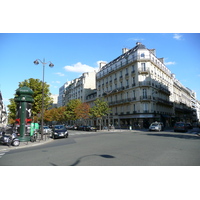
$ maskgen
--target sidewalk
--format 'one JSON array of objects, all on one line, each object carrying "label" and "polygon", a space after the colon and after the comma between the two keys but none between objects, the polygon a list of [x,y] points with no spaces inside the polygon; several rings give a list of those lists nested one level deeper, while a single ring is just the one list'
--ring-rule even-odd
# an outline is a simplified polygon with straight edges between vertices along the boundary
[{"label": "sidewalk", "polygon": [[53,141],[54,140],[48,137],[47,137],[45,141],[45,135],[43,136],[44,138],[43,140],[38,140],[35,142],[29,142],[31,141],[27,142],[20,142],[20,145],[18,146],[11,146],[13,145],[9,146],[1,144],[0,145],[0,152],[5,151],[16,149],[18,149],[30,147],[36,146],[48,143]]}]

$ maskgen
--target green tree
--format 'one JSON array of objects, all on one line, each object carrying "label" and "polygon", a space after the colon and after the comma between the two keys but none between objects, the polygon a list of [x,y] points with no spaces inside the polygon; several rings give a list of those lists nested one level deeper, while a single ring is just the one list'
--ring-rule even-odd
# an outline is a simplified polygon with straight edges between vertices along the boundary
[{"label": "green tree", "polygon": [[[36,115],[41,112],[42,108],[42,90],[43,82],[41,80],[37,79],[30,78],[30,79],[24,81],[19,83],[19,87],[27,86],[33,90],[34,94],[33,93],[34,103],[32,105],[32,111],[33,115]],[[49,86],[45,81],[44,86],[44,110],[47,110],[51,103],[53,102],[50,96],[51,94],[49,90]]]},{"label": "green tree", "polygon": [[78,106],[82,103],[81,100],[77,99],[72,99],[74,100],[70,100],[66,106],[66,108],[65,115],[66,115],[68,119],[73,120],[74,120],[78,119],[78,115],[77,117],[75,110],[77,107]]},{"label": "green tree", "polygon": [[103,117],[110,113],[110,109],[108,103],[103,99],[98,98],[98,99],[94,101],[94,105],[95,104],[90,110],[90,115],[91,113],[92,117],[97,118],[98,121],[99,119],[100,128],[101,130],[101,122]]},{"label": "green tree", "polygon": [[[38,118],[36,117],[40,112],[41,114],[42,106],[42,87],[43,83],[41,80],[37,79],[30,78],[30,79],[22,81],[24,82],[19,82],[19,87],[27,86],[33,90],[34,94],[33,93],[34,102],[32,105],[32,113],[34,118]],[[49,85],[45,83],[44,84],[44,110],[45,110],[49,107],[52,102],[52,100],[50,96],[51,94],[49,90]],[[11,100],[10,98],[10,103],[8,106],[9,114],[9,118],[15,120],[16,116],[16,111],[17,107],[13,97]]]},{"label": "green tree", "polygon": [[14,100],[14,98],[10,98],[12,99],[9,99],[10,103],[8,106],[8,123],[10,124],[14,124],[15,122],[16,116],[17,106]]}]

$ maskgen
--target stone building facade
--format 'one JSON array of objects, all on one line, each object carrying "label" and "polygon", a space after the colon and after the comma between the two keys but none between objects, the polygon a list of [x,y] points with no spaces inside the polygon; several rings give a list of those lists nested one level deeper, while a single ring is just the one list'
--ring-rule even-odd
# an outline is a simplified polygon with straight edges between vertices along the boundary
[{"label": "stone building facade", "polygon": [[148,127],[151,122],[156,121],[162,121],[165,126],[171,126],[177,119],[182,120],[186,120],[189,122],[193,122],[195,114],[195,97],[194,92],[185,87],[180,83],[166,66],[165,66],[163,58],[157,58],[155,49],[147,49],[142,43],[136,43],[135,47],[129,50],[124,48],[122,51],[122,55],[110,62],[101,66],[96,78],[97,86],[97,97],[103,97],[107,100],[112,111],[105,121],[106,124],[110,123],[117,127],[125,128],[130,126],[135,127],[139,125],[141,127]]}]

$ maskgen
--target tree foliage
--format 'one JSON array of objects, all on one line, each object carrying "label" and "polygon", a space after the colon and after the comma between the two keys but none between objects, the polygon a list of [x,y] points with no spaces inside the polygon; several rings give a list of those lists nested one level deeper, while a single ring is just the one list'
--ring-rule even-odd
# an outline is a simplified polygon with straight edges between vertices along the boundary
[{"label": "tree foliage", "polygon": [[[37,79],[30,78],[30,79],[24,81],[19,83],[19,87],[27,86],[33,90],[33,94],[34,102],[32,105],[32,111],[33,115],[36,115],[41,112],[42,108],[42,92],[43,82],[41,80]],[[52,100],[50,96],[51,94],[49,89],[49,85],[45,83],[44,84],[44,110],[47,110],[50,105],[52,102]]]},{"label": "tree foliage", "polygon": [[[43,83],[41,80],[37,79],[30,78],[30,79],[19,82],[19,87],[27,86],[28,87],[32,89],[34,93],[33,96],[34,102],[32,105],[32,114],[35,119],[34,121],[39,119],[38,118],[37,114],[40,113],[41,113],[42,107],[42,87]],[[49,90],[49,85],[45,83],[44,84],[44,110],[45,110],[49,107],[52,102],[52,100],[50,96],[51,94]],[[9,114],[9,118],[15,120],[16,116],[16,110],[17,108],[16,103],[13,98],[10,99],[10,103],[8,106]]]},{"label": "tree foliage", "polygon": [[15,122],[16,116],[17,106],[14,100],[14,98],[10,98],[12,99],[9,99],[10,103],[8,106],[8,123],[10,124],[14,124]]},{"label": "tree foliage", "polygon": [[101,118],[107,115],[108,113],[109,115],[110,109],[107,102],[102,99],[98,98],[98,99],[94,101],[94,105],[95,104],[91,109],[90,112],[92,116],[97,118]]},{"label": "tree foliage", "polygon": [[89,119],[90,115],[90,106],[86,103],[82,103],[78,105],[77,105],[75,109],[74,110],[75,114],[77,119],[80,119],[84,121],[87,119]]},{"label": "tree foliage", "polygon": [[99,119],[100,123],[100,130],[101,128],[101,122],[102,118],[110,113],[110,109],[108,103],[102,99],[98,98],[98,99],[94,101],[94,105],[95,104],[90,110],[91,116],[95,118]]},{"label": "tree foliage", "polygon": [[76,107],[80,105],[81,104],[81,100],[77,99],[72,99],[74,100],[69,101],[67,105],[66,106],[66,113],[68,116],[70,120],[74,120],[78,119],[78,116],[77,116],[75,111]]}]

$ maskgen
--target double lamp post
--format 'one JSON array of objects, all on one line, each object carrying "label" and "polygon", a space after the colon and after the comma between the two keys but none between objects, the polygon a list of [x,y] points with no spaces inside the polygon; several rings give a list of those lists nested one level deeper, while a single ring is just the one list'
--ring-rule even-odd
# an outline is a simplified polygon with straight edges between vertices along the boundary
[{"label": "double lamp post", "polygon": [[49,66],[50,67],[52,68],[54,65],[51,61],[45,62],[45,60],[44,58],[42,62],[40,59],[36,59],[34,62],[34,64],[38,65],[40,62],[43,66],[43,76],[42,91],[42,103],[41,118],[41,138],[43,141],[43,134],[44,118],[44,79],[45,65],[49,63],[50,63]]}]

